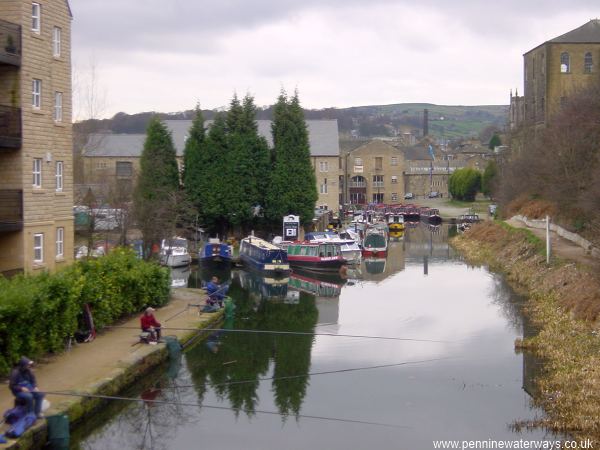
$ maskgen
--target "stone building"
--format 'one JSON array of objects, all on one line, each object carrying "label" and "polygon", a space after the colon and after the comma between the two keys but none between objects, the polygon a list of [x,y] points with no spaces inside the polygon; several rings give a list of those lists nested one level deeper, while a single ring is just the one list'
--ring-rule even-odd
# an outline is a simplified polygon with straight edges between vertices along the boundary
[{"label": "stone building", "polygon": [[72,130],[71,125],[72,110],[71,99],[71,11],[67,0],[1,0],[0,5],[0,272],[9,274],[18,272],[37,273],[43,270],[54,270],[65,266],[73,260]]},{"label": "stone building", "polygon": [[556,113],[568,98],[577,90],[591,85],[600,83],[600,72],[597,65],[600,60],[600,19],[594,19],[574,30],[543,43],[524,54],[524,95],[520,98],[517,93],[511,96],[509,115],[509,121],[511,129],[517,128],[521,125],[544,125],[552,115]]},{"label": "stone building", "polygon": [[342,204],[393,203],[401,202],[404,197],[403,173],[405,168],[405,161],[403,152],[389,143],[379,140],[372,140],[346,152],[341,158],[340,163],[342,170],[340,177],[340,184],[342,188]]},{"label": "stone building", "polygon": [[[83,197],[89,187],[98,196],[104,199],[112,187],[131,189],[139,168],[140,158],[146,136],[142,134],[95,134],[90,136],[83,153],[84,169],[84,185],[78,187],[79,196]],[[311,162],[314,168],[319,196],[316,206],[337,211],[339,198],[339,140],[337,120],[307,120],[311,158]],[[192,124],[192,120],[168,120],[164,122],[171,132],[176,150],[178,161],[181,166],[187,135]],[[272,147],[271,120],[257,120],[259,134],[266,139],[270,147]],[[205,126],[210,127],[212,121],[207,121]]]}]

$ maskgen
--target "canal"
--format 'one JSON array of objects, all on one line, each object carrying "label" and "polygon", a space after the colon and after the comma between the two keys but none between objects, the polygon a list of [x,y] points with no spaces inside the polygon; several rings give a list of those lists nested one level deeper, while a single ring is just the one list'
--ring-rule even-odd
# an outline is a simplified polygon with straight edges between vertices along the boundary
[{"label": "canal", "polygon": [[[216,274],[232,282],[230,293],[236,304],[235,317],[224,324],[224,330],[189,348],[180,359],[162,367],[126,394],[149,400],[145,403],[115,402],[73,436],[76,448],[91,449],[346,449],[432,449],[436,440],[554,440],[539,430],[515,432],[511,423],[543,416],[541,411],[531,407],[532,379],[539,367],[533,358],[514,352],[514,339],[531,333],[521,314],[521,301],[497,274],[466,264],[448,244],[449,227],[429,228],[422,226],[407,230],[403,237],[392,242],[387,259],[364,261],[360,267],[349,271],[345,278],[295,274],[284,280],[267,279],[239,270],[199,270],[175,275],[174,283],[196,285]],[[269,333],[233,332],[226,329],[270,331]],[[150,400],[163,400],[168,404],[152,404]],[[298,334],[279,334],[275,331],[290,331]]]}]

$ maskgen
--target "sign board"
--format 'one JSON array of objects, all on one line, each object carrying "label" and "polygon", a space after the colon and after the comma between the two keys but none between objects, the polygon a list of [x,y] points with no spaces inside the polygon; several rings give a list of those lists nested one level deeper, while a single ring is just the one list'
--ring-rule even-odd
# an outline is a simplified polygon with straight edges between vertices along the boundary
[{"label": "sign board", "polygon": [[300,217],[293,215],[288,215],[283,218],[283,239],[286,241],[294,241],[299,239],[300,221]]}]

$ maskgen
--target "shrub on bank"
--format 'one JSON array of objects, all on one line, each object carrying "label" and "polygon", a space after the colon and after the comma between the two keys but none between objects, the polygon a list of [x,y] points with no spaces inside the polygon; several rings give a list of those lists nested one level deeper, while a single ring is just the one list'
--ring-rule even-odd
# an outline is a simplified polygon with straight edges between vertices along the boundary
[{"label": "shrub on bank", "polygon": [[134,313],[149,305],[160,306],[168,302],[169,286],[169,271],[157,265],[138,260],[129,249],[115,249],[105,257],[79,262],[64,270],[54,274],[41,274],[37,276],[18,276],[8,280],[0,276],[0,374],[6,374],[12,365],[21,355],[36,356],[49,352],[57,352],[63,348],[66,339],[74,334],[81,322],[83,307],[86,303],[90,305],[97,330],[112,323],[126,315]]}]

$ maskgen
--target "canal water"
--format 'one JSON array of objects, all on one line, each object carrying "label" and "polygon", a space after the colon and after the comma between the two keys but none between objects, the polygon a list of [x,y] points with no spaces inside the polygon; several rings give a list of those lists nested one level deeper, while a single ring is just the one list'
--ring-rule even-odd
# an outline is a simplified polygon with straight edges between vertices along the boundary
[{"label": "canal water", "polygon": [[[499,276],[482,268],[469,266],[448,244],[449,227],[428,228],[420,225],[393,241],[386,259],[364,261],[361,266],[351,270],[344,276],[322,277],[298,272],[282,280],[263,278],[248,272],[214,268],[174,274],[174,284],[200,285],[214,274],[231,281],[230,294],[236,305],[235,318],[224,323],[224,329],[188,349],[179,360],[171,361],[126,394],[149,400],[163,400],[169,404],[114,402],[74,436],[75,445],[85,449],[344,449],[432,449],[437,440],[521,440],[554,439],[540,430],[515,432],[511,423],[542,416],[542,412],[531,406],[532,380],[539,368],[534,359],[514,352],[514,339],[530,333],[521,314],[521,301]],[[270,333],[233,332],[226,329],[266,331]],[[392,337],[401,339],[379,339],[367,337]],[[277,334],[280,330],[298,334]]]}]

